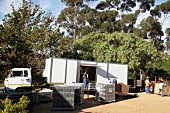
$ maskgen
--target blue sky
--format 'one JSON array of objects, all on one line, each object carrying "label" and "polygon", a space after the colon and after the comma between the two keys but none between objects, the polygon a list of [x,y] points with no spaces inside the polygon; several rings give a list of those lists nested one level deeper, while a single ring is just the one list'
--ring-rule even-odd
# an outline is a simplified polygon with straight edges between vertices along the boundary
[{"label": "blue sky", "polygon": [[[52,12],[53,16],[55,16],[59,15],[60,11],[64,8],[64,4],[59,1],[61,0],[32,0],[32,2],[36,4],[41,4],[39,5],[43,8],[41,9],[46,12],[46,13],[50,11]],[[12,11],[11,8],[10,4],[14,3],[14,7],[20,7],[20,3],[22,3],[22,0],[0,0],[0,23],[2,23],[2,19],[5,17],[3,16],[11,12]]]},{"label": "blue sky", "polygon": [[[32,2],[36,4],[40,4],[40,6],[42,9],[42,10],[46,12],[46,13],[50,11],[52,12],[52,15],[57,17],[60,13],[61,10],[64,9],[65,6],[64,3],[61,2],[61,0],[32,0]],[[5,17],[3,16],[11,12],[12,11],[11,8],[10,4],[14,3],[14,5],[16,8],[20,6],[20,3],[22,3],[22,0],[0,0],[0,23],[2,23],[2,19]],[[95,3],[90,4],[93,6],[95,6]]]},{"label": "blue sky", "polygon": [[[61,10],[65,8],[64,7],[65,5],[60,1],[62,0],[32,0],[32,2],[34,2],[36,4],[41,4],[39,5],[43,8],[41,9],[46,12],[46,13],[50,11],[52,12],[52,15],[57,17],[60,13]],[[21,2],[22,4],[22,0],[0,0],[0,23],[2,23],[2,19],[5,17],[3,16],[11,12],[11,8],[10,4],[14,3],[15,8],[19,7],[20,5]],[[164,32],[165,28],[170,27],[170,18],[166,19],[166,20],[163,26],[163,30]],[[149,14],[149,12],[148,12],[144,14],[141,14],[141,15],[138,19],[137,23],[139,23],[142,19],[147,17]],[[159,4],[163,2],[165,2],[168,0],[156,0],[156,4]],[[95,3],[90,4],[93,6],[95,6]]]}]

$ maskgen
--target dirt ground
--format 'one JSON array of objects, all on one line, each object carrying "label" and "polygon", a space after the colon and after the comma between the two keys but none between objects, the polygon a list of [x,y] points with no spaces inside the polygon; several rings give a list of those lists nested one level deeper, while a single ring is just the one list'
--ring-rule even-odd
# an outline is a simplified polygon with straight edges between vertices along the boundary
[{"label": "dirt ground", "polygon": [[142,92],[137,94],[138,96],[135,98],[126,99],[117,101],[112,103],[103,103],[96,101],[95,102],[95,97],[92,95],[90,95],[90,99],[89,97],[88,99],[86,93],[84,96],[84,103],[81,105],[76,105],[74,109],[74,111],[51,111],[52,106],[52,102],[37,104],[36,103],[33,107],[33,111],[30,113],[170,113],[170,96],[166,96],[162,97],[155,94],[147,94],[144,92]]}]

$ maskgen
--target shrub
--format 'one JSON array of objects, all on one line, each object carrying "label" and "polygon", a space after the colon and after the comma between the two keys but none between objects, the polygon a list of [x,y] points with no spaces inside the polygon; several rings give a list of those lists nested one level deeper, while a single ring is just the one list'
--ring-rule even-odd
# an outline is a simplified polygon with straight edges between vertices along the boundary
[{"label": "shrub", "polygon": [[27,96],[22,96],[19,101],[20,102],[14,103],[12,103],[14,102],[7,97],[6,99],[2,100],[0,100],[0,113],[28,113],[29,111],[27,109],[27,105],[28,105],[30,101]]}]

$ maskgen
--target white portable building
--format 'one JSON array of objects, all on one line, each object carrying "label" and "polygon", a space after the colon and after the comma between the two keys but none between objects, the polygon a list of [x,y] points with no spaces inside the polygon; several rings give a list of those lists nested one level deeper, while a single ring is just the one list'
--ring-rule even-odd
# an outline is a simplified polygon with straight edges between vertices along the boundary
[{"label": "white portable building", "polygon": [[123,64],[104,62],[91,61],[81,60],[72,59],[60,58],[49,58],[47,59],[46,60],[46,64],[43,76],[47,78],[47,82],[50,83],[79,83],[82,78],[82,68],[88,68],[89,74],[89,79],[91,79],[93,80],[97,83],[105,83],[108,75],[110,78],[114,78],[114,76],[117,80],[117,82],[121,82],[127,85],[128,83],[128,66],[127,64]]}]

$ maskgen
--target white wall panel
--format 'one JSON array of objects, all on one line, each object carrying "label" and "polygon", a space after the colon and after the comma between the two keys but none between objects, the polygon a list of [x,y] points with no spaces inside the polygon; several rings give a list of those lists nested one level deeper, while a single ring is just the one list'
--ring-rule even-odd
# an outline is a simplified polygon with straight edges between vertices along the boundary
[{"label": "white wall panel", "polygon": [[117,78],[117,82],[121,82],[127,85],[128,85],[128,65],[119,64],[115,64],[109,63],[108,69],[109,67],[108,72],[108,76],[109,74],[110,78],[116,77]]},{"label": "white wall panel", "polygon": [[80,60],[81,65],[83,65],[87,66],[85,65],[90,66],[96,66],[97,62],[90,61],[86,61]]},{"label": "white wall panel", "polygon": [[66,76],[67,74],[66,79],[66,83],[71,83],[75,82],[76,84],[77,73],[77,69],[78,65],[77,67],[78,61],[76,60],[67,60],[67,63]]},{"label": "white wall panel", "polygon": [[98,63],[96,71],[97,79],[97,83],[105,83],[107,76],[107,63]]},{"label": "white wall panel", "polygon": [[51,58],[47,59],[46,60],[45,68],[43,73],[43,77],[46,77],[47,78],[47,82],[50,83],[50,78],[51,64]]},{"label": "white wall panel", "polygon": [[66,59],[61,59],[53,58],[53,62],[52,73],[52,78],[51,82],[54,83],[65,83],[65,79],[66,73],[65,74],[66,70]]}]

